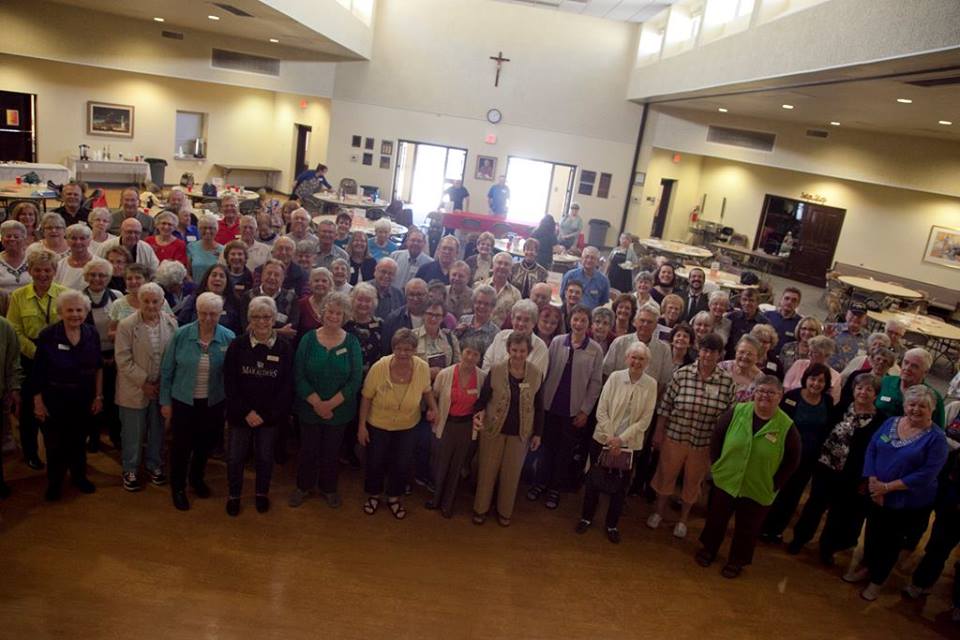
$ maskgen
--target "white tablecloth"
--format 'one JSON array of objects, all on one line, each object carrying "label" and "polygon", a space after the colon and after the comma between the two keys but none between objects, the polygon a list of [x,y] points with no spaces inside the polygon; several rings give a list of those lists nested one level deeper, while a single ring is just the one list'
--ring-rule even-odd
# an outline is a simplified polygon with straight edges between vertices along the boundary
[{"label": "white tablecloth", "polygon": [[62,184],[68,181],[70,173],[67,167],[56,164],[34,163],[0,163],[0,183],[14,182],[17,176],[21,176],[31,171],[36,172],[44,185],[49,179],[58,184]]}]

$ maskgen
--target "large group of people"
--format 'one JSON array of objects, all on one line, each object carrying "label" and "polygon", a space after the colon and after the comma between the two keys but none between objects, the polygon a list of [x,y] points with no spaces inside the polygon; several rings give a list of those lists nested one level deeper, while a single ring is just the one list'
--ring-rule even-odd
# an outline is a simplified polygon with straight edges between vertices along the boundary
[{"label": "large group of people", "polygon": [[[673,537],[685,538],[697,505],[706,504],[706,521],[694,560],[706,568],[718,557],[731,517],[735,518],[733,540],[721,573],[733,579],[752,561],[759,540],[778,545],[793,522],[787,552],[801,554],[827,516],[819,541],[819,558],[827,564],[865,538],[843,580],[865,583],[861,597],[875,599],[903,550],[917,547],[935,510],[934,535],[906,593],[917,598],[936,581],[959,538],[960,473],[947,441],[960,435],[957,410],[925,381],[933,360],[926,350],[903,345],[903,327],[891,321],[882,333],[867,333],[863,306],[852,304],[842,324],[800,316],[801,291],[787,286],[773,311],[761,312],[756,292],[748,288],[735,297],[708,287],[702,269],[691,269],[685,286],[668,260],[655,257],[653,270],[620,270],[625,256],[640,265],[628,242],[616,247],[605,270],[597,247],[583,247],[579,265],[564,273],[555,305],[542,242],[528,238],[522,259],[497,251],[486,232],[467,244],[445,235],[430,257],[424,233],[412,227],[404,238],[390,238],[390,223],[378,225],[372,238],[350,230],[350,215],[312,227],[310,215],[296,203],[242,216],[234,198],[224,197],[220,215],[194,215],[182,193],[173,191],[165,210],[153,216],[139,208],[136,189],[123,190],[120,210],[78,210],[77,184],[64,187],[64,210],[41,215],[30,203],[19,204],[0,228],[0,288],[8,309],[0,324],[0,385],[5,409],[18,419],[23,456],[33,470],[48,469],[47,501],[61,499],[65,477],[83,494],[96,491],[86,472],[86,452],[98,450],[104,429],[122,452],[121,486],[131,492],[168,484],[176,510],[215,493],[205,480],[208,458],[222,450],[227,465],[226,514],[242,513],[244,464],[255,460],[255,510],[269,511],[271,473],[297,445],[296,485],[286,503],[297,508],[317,494],[333,509],[342,505],[337,472],[344,463],[364,466],[362,512],[372,517],[383,506],[398,521],[407,517],[417,485],[427,493],[426,508],[454,518],[459,496],[473,486],[471,521],[511,526],[518,494],[551,510],[584,488],[577,534],[590,531],[602,494],[609,497],[602,527],[611,543],[621,542],[620,519],[628,494],[646,496],[656,504],[645,525],[655,530],[670,519]],[[577,210],[551,232],[554,244],[572,248],[582,227]],[[302,180],[324,182],[322,170]]]}]

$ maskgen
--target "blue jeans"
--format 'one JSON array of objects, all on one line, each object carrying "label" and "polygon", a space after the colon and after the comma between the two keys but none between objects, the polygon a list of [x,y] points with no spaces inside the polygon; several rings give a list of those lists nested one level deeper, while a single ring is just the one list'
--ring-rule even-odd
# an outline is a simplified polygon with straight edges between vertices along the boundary
[{"label": "blue jeans", "polygon": [[140,466],[142,452],[146,443],[144,458],[145,467],[150,471],[162,470],[163,466],[161,456],[164,434],[158,401],[151,401],[145,409],[135,409],[118,406],[121,423],[122,461],[123,472],[137,472]]},{"label": "blue jeans", "polygon": [[254,446],[256,461],[255,465],[256,473],[255,491],[257,495],[266,496],[269,491],[274,463],[274,448],[277,438],[277,425],[265,424],[254,429],[246,425],[231,425],[228,430],[227,465],[229,493],[230,498],[241,498],[244,467],[252,445]]}]

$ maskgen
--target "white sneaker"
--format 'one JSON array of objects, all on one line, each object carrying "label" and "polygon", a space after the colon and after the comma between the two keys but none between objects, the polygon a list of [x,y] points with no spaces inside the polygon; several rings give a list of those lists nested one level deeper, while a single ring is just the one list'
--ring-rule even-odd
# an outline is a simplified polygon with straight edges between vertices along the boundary
[{"label": "white sneaker", "polygon": [[869,569],[865,567],[849,571],[841,577],[846,583],[858,583],[869,578]]},{"label": "white sneaker", "polygon": [[654,512],[647,518],[646,525],[651,529],[657,529],[662,521],[662,516],[658,513]]},{"label": "white sneaker", "polygon": [[673,536],[681,539],[686,537],[687,533],[687,525],[682,522],[677,522],[673,530]]},{"label": "white sneaker", "polygon": [[882,585],[871,582],[861,591],[860,596],[865,600],[871,602],[875,601],[877,599],[881,589]]}]

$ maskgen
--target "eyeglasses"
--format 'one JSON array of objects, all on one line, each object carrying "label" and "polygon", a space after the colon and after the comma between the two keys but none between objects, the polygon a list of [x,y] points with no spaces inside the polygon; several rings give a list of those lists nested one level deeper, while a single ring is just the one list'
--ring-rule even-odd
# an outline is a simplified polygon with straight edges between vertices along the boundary
[{"label": "eyeglasses", "polygon": [[754,396],[772,397],[777,395],[780,393],[774,389],[765,389],[759,388],[754,391]]}]

